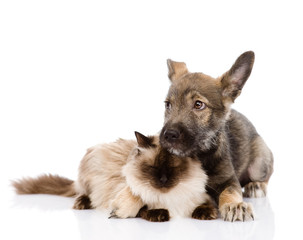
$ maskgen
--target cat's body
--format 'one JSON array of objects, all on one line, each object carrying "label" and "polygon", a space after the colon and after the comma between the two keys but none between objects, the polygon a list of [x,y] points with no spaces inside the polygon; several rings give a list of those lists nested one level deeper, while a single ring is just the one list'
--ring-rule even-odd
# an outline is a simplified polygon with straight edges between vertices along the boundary
[{"label": "cat's body", "polygon": [[[107,144],[100,144],[88,149],[80,164],[79,169],[78,179],[75,183],[75,187],[78,197],[83,195],[88,196],[91,202],[91,208],[115,210],[114,209],[122,207],[117,206],[117,201],[123,192],[131,192],[129,187],[127,185],[125,178],[122,174],[122,168],[126,165],[128,157],[133,148],[137,145],[136,141],[120,139],[115,142]],[[125,218],[128,217],[135,217],[139,210],[144,205],[140,198],[137,199],[132,197],[128,201],[136,202],[135,206],[127,206],[128,210],[119,217]],[[78,206],[76,201],[74,208],[78,209],[82,206]],[[133,201],[135,199],[138,201]]]},{"label": "cat's body", "polygon": [[[200,219],[214,219],[217,215],[216,209],[210,204],[208,195],[204,192],[207,177],[198,160],[191,158],[174,156],[160,147],[158,136],[149,137],[136,133],[137,141],[120,139],[114,143],[97,145],[89,149],[80,164],[78,178],[76,182],[55,175],[44,175],[35,179],[29,178],[14,182],[17,192],[21,194],[44,193],[76,197],[74,208],[79,209],[93,208],[111,210],[111,217],[127,218],[139,216],[151,221],[166,221],[172,216],[194,217]],[[198,207],[199,211],[194,211]]]}]

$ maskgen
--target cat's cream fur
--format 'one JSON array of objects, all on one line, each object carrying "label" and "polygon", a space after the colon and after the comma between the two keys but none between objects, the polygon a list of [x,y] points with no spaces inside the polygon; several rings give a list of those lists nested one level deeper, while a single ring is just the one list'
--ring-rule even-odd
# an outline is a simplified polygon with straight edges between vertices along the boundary
[{"label": "cat's cream fur", "polygon": [[[150,184],[149,180],[145,178],[140,170],[140,166],[145,162],[151,165],[155,165],[155,157],[159,152],[159,146],[155,149],[145,149],[140,151],[146,151],[148,156],[150,157],[144,156],[144,159],[137,159],[132,152],[130,157],[122,172],[126,179],[127,184],[135,196],[139,196],[148,207],[152,209],[161,208],[168,209],[171,216],[177,216],[190,217],[196,207],[208,200],[208,196],[203,190],[207,181],[207,177],[201,167],[201,164],[196,160],[189,158],[182,159],[184,165],[184,161],[188,168],[187,171],[180,175],[177,185],[169,189],[159,189],[154,187]],[[173,160],[177,161],[180,159],[175,159]]]},{"label": "cat's cream fur", "polygon": [[[195,208],[209,200],[208,195],[204,192],[207,177],[198,160],[190,158],[183,158],[170,155],[162,149],[159,144],[159,136],[150,137],[150,145],[139,144],[133,140],[128,140],[120,139],[113,143],[97,145],[88,149],[80,164],[78,179],[75,183],[61,177],[52,175],[46,175],[33,179],[29,178],[14,182],[14,185],[18,193],[22,194],[39,193],[57,194],[67,196],[77,196],[74,209],[92,208],[112,210],[112,216],[122,218],[135,217],[143,206],[147,205],[148,209],[156,209],[163,208],[169,211],[170,216],[179,216],[190,217]],[[83,205],[81,197],[86,196],[89,201],[89,207]],[[158,179],[163,175],[168,176],[169,180],[162,182]],[[158,173],[162,174],[159,178]],[[60,193],[60,187],[63,189]]]},{"label": "cat's cream fur", "polygon": [[76,187],[76,192],[80,195],[84,194],[90,197],[92,208],[115,210],[115,214],[119,217],[124,218],[131,217],[135,217],[139,211],[144,205],[140,197],[135,196],[131,191],[125,180],[125,176],[122,175],[122,168],[126,165],[129,154],[137,145],[136,141],[120,139],[113,143],[97,145],[89,149],[81,162],[79,169],[79,175],[75,185]]}]

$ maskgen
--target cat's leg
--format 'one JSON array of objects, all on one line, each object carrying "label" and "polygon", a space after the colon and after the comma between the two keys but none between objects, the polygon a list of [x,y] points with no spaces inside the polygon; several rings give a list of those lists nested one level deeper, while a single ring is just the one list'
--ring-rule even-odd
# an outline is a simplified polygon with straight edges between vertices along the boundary
[{"label": "cat's leg", "polygon": [[112,211],[110,215],[110,218],[123,218],[136,217],[139,211],[143,206],[144,205],[140,197],[136,196],[133,195],[129,187],[128,186],[121,190],[121,191],[113,201],[111,204],[111,207]]},{"label": "cat's leg", "polygon": [[162,222],[169,221],[170,217],[169,215],[169,211],[166,209],[150,209],[148,210],[146,206],[142,208],[141,208],[137,216],[149,221],[154,222]]},{"label": "cat's leg", "polygon": [[89,197],[90,196],[88,196],[84,194],[77,196],[74,203],[73,208],[74,209],[79,210],[88,209],[92,209],[93,207],[91,205],[91,201]]},{"label": "cat's leg", "polygon": [[192,218],[202,220],[211,220],[216,219],[218,215],[218,211],[216,207],[210,199],[209,198],[206,202],[200,205],[194,210],[192,214]]}]

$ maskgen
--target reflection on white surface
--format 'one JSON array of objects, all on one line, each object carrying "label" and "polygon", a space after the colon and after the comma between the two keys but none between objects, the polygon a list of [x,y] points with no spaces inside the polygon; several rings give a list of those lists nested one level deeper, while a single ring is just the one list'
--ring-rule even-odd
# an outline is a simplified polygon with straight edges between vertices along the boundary
[{"label": "reflection on white surface", "polygon": [[[140,219],[108,219],[108,213],[95,210],[71,210],[74,199],[47,195],[29,195],[27,196],[14,196],[9,209],[12,214],[12,223],[23,226],[23,228],[27,230],[22,233],[25,239],[29,238],[33,239],[41,237],[49,239],[54,238],[62,239],[66,237],[76,239],[155,239],[170,239],[174,238],[183,239],[221,239],[273,239],[275,228],[274,214],[271,208],[268,198],[256,199],[245,199],[252,203],[254,207],[256,216],[255,221],[247,222],[225,222],[220,219],[211,221],[201,221],[192,219],[176,218],[164,223],[153,223]],[[14,235],[18,236],[18,231]]]}]

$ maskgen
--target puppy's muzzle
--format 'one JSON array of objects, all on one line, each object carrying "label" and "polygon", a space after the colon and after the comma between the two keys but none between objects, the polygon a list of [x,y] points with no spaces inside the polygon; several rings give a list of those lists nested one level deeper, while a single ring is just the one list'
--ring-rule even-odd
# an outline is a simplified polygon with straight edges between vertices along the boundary
[{"label": "puppy's muzzle", "polygon": [[172,143],[173,143],[179,139],[180,137],[180,132],[178,130],[172,129],[168,129],[164,131],[164,138],[167,142]]}]

